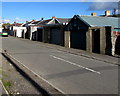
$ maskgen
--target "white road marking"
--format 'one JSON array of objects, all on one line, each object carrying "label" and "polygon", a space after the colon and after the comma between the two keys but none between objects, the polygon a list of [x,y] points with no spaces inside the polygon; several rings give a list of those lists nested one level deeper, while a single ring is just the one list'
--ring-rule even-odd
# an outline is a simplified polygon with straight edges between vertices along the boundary
[{"label": "white road marking", "polygon": [[60,51],[56,50],[58,51],[57,52],[62,53],[64,52]]},{"label": "white road marking", "polygon": [[100,74],[101,74],[101,73],[92,69],[82,66],[70,61],[62,59],[62,58],[57,57],[53,55],[51,55],[49,56],[59,60],[63,61],[75,66],[82,68],[95,73]]},{"label": "white road marking", "polygon": [[52,54],[58,56],[59,56],[63,58],[67,58],[68,60],[68,57],[66,56],[56,54]]},{"label": "white road marking", "polygon": [[[109,60],[103,60],[99,58],[93,57],[95,56],[90,57],[89,55],[84,55],[86,54],[82,53],[79,55],[71,53],[68,53],[69,55],[81,58],[84,58],[89,60],[93,60],[99,62],[103,62],[108,64],[108,63],[112,65],[113,65],[113,63],[108,61]],[[66,54],[65,53],[65,52],[61,51],[57,51],[60,53]],[[114,66],[119,66],[115,64],[117,64],[117,63],[118,62],[114,63]],[[68,52],[66,52],[66,53],[67,53]]]},{"label": "white road marking", "polygon": [[[71,53],[67,53],[72,56],[78,57],[82,58],[80,57],[87,59],[92,59],[94,58],[90,58],[86,57],[87,55],[81,56],[84,54],[78,55],[73,54]],[[57,51],[57,52],[65,54],[65,52],[61,51]],[[85,56],[85,57],[84,57],[84,56]]]}]

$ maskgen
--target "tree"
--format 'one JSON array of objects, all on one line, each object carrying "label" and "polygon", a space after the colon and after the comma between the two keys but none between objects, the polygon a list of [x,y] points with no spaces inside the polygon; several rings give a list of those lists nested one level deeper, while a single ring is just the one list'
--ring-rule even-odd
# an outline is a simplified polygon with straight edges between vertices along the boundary
[{"label": "tree", "polygon": [[2,27],[6,26],[7,24],[9,27],[10,23],[4,23],[6,24],[2,24]]}]

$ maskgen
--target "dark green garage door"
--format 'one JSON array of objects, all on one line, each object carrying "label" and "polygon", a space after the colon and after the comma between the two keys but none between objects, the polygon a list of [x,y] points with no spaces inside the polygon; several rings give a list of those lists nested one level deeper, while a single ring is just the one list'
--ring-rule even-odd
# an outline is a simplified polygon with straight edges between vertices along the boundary
[{"label": "dark green garage door", "polygon": [[51,29],[50,34],[50,43],[60,45],[60,40],[61,34],[60,29]]},{"label": "dark green garage door", "polygon": [[120,36],[118,36],[116,40],[115,49],[115,54],[120,55]]},{"label": "dark green garage door", "polygon": [[83,30],[78,30],[80,31],[76,30],[78,31],[71,31],[71,40],[70,38],[71,44],[71,48],[75,48],[79,49],[86,50],[86,32]]},{"label": "dark green garage door", "polygon": [[37,41],[43,42],[43,29],[38,28],[37,31]]}]

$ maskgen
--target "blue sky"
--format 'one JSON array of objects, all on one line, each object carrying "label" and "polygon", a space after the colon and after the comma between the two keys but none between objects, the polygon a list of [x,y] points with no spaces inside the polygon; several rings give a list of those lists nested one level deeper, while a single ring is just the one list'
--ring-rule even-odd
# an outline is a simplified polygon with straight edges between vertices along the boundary
[{"label": "blue sky", "polygon": [[[72,18],[75,14],[82,15],[91,15],[92,12],[96,12],[98,16],[99,15],[103,15],[105,10],[113,9],[114,7],[112,9],[111,4],[114,4],[112,3],[108,4],[108,3],[103,5],[102,7],[100,4],[100,3],[96,6],[97,5],[93,3],[95,2],[3,2],[2,5],[2,18],[3,16],[5,20],[11,22],[17,21],[18,22],[22,22],[24,23],[27,19],[28,21],[33,19],[38,20],[39,20],[43,17],[44,19],[48,19],[52,17],[53,16],[55,16],[59,18]],[[114,6],[116,5],[115,3]],[[103,4],[102,2],[101,4]]]}]

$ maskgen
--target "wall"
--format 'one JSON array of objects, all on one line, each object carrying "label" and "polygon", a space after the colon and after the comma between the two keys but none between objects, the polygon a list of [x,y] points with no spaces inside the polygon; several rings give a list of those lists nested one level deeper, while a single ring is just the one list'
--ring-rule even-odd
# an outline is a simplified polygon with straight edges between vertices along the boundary
[{"label": "wall", "polygon": [[120,28],[112,28],[111,36],[112,48],[112,55],[115,56],[115,48],[116,40],[118,36],[119,34],[120,36]]},{"label": "wall", "polygon": [[4,28],[0,28],[0,32],[2,32],[2,29]]},{"label": "wall", "polygon": [[26,27],[21,27],[13,26],[13,31],[16,30],[16,36],[18,37],[22,37],[22,35],[23,29],[25,33],[26,31]]},{"label": "wall", "polygon": [[39,27],[31,26],[30,27],[31,31],[30,29],[30,40],[32,40],[32,35],[36,30],[37,32],[37,28]]}]

